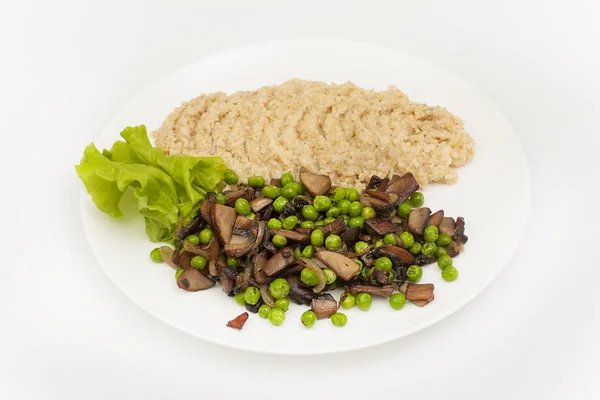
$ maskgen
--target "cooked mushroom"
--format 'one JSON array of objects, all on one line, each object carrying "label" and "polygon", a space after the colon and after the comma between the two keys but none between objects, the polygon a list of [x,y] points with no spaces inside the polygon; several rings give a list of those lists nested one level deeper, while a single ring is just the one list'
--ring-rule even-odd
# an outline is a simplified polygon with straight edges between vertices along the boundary
[{"label": "cooked mushroom", "polygon": [[422,254],[418,254],[415,258],[414,264],[420,266],[428,265],[436,262],[438,258],[433,257],[429,257]]},{"label": "cooked mushroom", "polygon": [[389,283],[390,277],[390,272],[382,270],[378,268],[374,268],[372,271],[370,278],[373,283],[377,286],[380,287],[385,286]]},{"label": "cooked mushroom", "polygon": [[346,227],[345,222],[343,216],[340,216],[332,222],[328,224],[323,226],[317,227],[317,229],[321,230],[325,235],[334,234],[338,235],[342,232],[343,232]]},{"label": "cooked mushroom", "polygon": [[224,251],[227,256],[231,256],[239,258],[250,252],[254,246],[256,240],[256,236],[249,234],[243,235],[233,234],[229,243],[224,245]]},{"label": "cooked mushroom", "polygon": [[267,227],[267,222],[263,221],[259,221],[258,224],[258,231],[254,245],[252,246],[251,253],[255,253],[259,248],[262,244],[265,239],[266,233],[268,228]]},{"label": "cooked mushroom", "polygon": [[444,217],[444,210],[440,210],[430,215],[427,225],[428,226],[435,226],[439,228],[439,226],[441,223]]},{"label": "cooked mushroom", "polygon": [[228,322],[226,326],[234,329],[241,330],[243,327],[246,321],[248,320],[249,316],[248,312],[244,312]]},{"label": "cooked mushroom", "polygon": [[220,274],[220,281],[223,291],[228,295],[232,294],[236,281],[237,273],[234,267],[226,267],[221,269]]},{"label": "cooked mushroom", "polygon": [[351,293],[355,295],[361,293],[369,293],[375,295],[386,297],[390,297],[393,293],[397,286],[391,285],[387,285],[382,287],[378,287],[365,285],[357,285],[353,286],[346,287],[346,291]]},{"label": "cooked mushroom", "polygon": [[332,315],[336,313],[338,309],[338,305],[336,299],[322,298],[316,298],[312,299],[311,306],[312,311],[317,315],[317,319],[321,319],[328,318]]},{"label": "cooked mushroom", "polygon": [[464,234],[465,226],[465,222],[463,217],[458,217],[456,221],[456,230],[452,238],[460,243],[464,244],[468,241],[468,237]]},{"label": "cooked mushroom", "polygon": [[456,226],[454,218],[450,217],[443,217],[441,222],[438,227],[439,229],[439,233],[444,233],[453,236],[456,230]]},{"label": "cooked mushroom", "polygon": [[358,240],[360,232],[360,228],[358,227],[354,227],[352,228],[347,228],[342,232],[340,233],[340,237],[342,241],[346,243],[350,242],[354,242]]},{"label": "cooked mushroom", "polygon": [[293,205],[297,213],[301,213],[303,207],[312,203],[312,199],[308,196],[304,195],[305,196],[301,195],[295,197],[293,201]]},{"label": "cooked mushroom", "polygon": [[268,278],[263,270],[264,267],[268,261],[264,253],[259,253],[254,257],[252,261],[253,265],[253,275],[255,280],[259,283],[263,283],[267,282]]},{"label": "cooked mushroom", "polygon": [[397,258],[401,264],[410,265],[414,263],[415,259],[414,255],[408,251],[400,247],[392,245],[384,245],[374,250],[376,258],[385,256],[389,258],[394,262]]},{"label": "cooked mushroom", "polygon": [[408,230],[413,234],[418,235],[422,235],[424,230],[427,226],[428,221],[431,213],[430,209],[426,207],[421,207],[423,208],[412,209],[408,217]]},{"label": "cooked mushroom", "polygon": [[232,207],[235,205],[236,200],[240,198],[244,198],[249,201],[252,201],[254,198],[254,189],[250,187],[242,187],[235,191],[231,191],[224,194],[225,200],[225,205]]},{"label": "cooked mushroom", "polygon": [[359,198],[361,203],[365,206],[371,207],[379,214],[387,215],[394,211],[394,204],[390,201],[385,201],[375,197],[371,197],[364,194],[361,194]]},{"label": "cooked mushroom", "polygon": [[251,201],[250,204],[251,208],[254,213],[258,213],[259,212],[271,204],[273,201],[272,199],[265,197],[258,197]]},{"label": "cooked mushroom", "polygon": [[207,289],[214,286],[214,282],[204,275],[198,270],[193,268],[189,268],[182,273],[177,280],[178,287],[187,291],[198,291]]},{"label": "cooked mushroom", "polygon": [[283,236],[290,241],[301,243],[310,243],[310,235],[301,233],[301,232],[283,229],[274,229],[270,231],[272,236],[278,234]]},{"label": "cooked mushroom", "polygon": [[216,203],[216,195],[213,191],[206,194],[205,200],[202,203],[200,210],[200,214],[202,218],[206,223],[212,224],[212,205]]},{"label": "cooked mushroom", "polygon": [[446,247],[446,251],[449,256],[451,257],[455,257],[459,255],[462,251],[464,247],[465,246],[461,243],[454,240],[452,240],[452,242]]},{"label": "cooked mushroom", "polygon": [[316,294],[308,286],[303,283],[297,275],[293,275],[286,278],[290,286],[290,292],[288,297],[297,304],[311,305],[312,299],[316,297]]},{"label": "cooked mushroom", "polygon": [[213,204],[211,207],[211,211],[214,229],[221,243],[226,244],[230,241],[232,234],[233,230],[233,226],[236,219],[236,212],[234,208],[226,206],[219,204]]},{"label": "cooked mushroom", "polygon": [[271,295],[268,289],[268,285],[266,284],[262,284],[258,286],[261,294],[261,298],[263,302],[272,308],[276,306],[275,301]]},{"label": "cooked mushroom", "polygon": [[330,189],[331,185],[331,180],[329,176],[325,175],[316,174],[310,171],[306,167],[301,167],[299,175],[300,180],[307,190],[313,197],[318,195],[322,195],[326,193]]},{"label": "cooked mushroom", "polygon": [[216,265],[219,260],[220,250],[220,245],[217,239],[213,237],[210,242],[207,249],[208,253],[208,261],[209,273],[214,276],[218,276]]},{"label": "cooked mushroom", "polygon": [[430,283],[421,284],[417,284],[409,283],[407,286],[406,292],[405,294],[407,299],[411,301],[420,306],[423,306],[434,300],[434,296],[433,293],[434,289],[434,285]]},{"label": "cooked mushroom", "polygon": [[257,303],[252,305],[252,304],[247,303],[245,304],[245,308],[249,311],[253,313],[258,313],[258,310],[263,303],[261,298],[260,297]]},{"label": "cooked mushroom", "polygon": [[199,255],[207,259],[209,258],[209,256],[206,248],[199,246],[193,244],[190,240],[186,238],[183,242],[183,248],[187,251],[196,255]]},{"label": "cooked mushroom", "polygon": [[385,190],[385,193],[393,193],[397,195],[396,204],[402,203],[408,199],[411,195],[419,189],[419,185],[412,173],[409,172],[398,178],[391,181]]},{"label": "cooked mushroom", "polygon": [[258,222],[241,215],[237,215],[233,228],[233,234],[237,234],[246,235],[249,233],[255,236],[258,234]]},{"label": "cooked mushroom", "polygon": [[182,268],[185,269],[191,268],[191,260],[195,255],[195,254],[188,251],[183,251],[185,252],[180,253],[178,257],[177,258],[177,265]]},{"label": "cooked mushroom", "polygon": [[379,235],[383,235],[394,232],[398,232],[401,228],[397,225],[391,222],[389,218],[376,217],[365,220],[365,223]]},{"label": "cooked mushroom", "polygon": [[191,223],[181,229],[178,235],[176,235],[176,239],[180,241],[192,234],[199,231],[203,220],[198,216],[196,216]]},{"label": "cooked mushroom", "polygon": [[346,282],[357,274],[360,270],[358,263],[342,254],[331,251],[318,251],[315,256],[319,260],[321,261],[336,273],[336,275]]},{"label": "cooked mushroom", "polygon": [[285,247],[267,261],[262,270],[268,277],[272,276],[281,271],[290,265],[294,263],[294,259],[293,250],[289,247]]},{"label": "cooked mushroom", "polygon": [[179,266],[173,261],[173,257],[174,253],[173,249],[167,246],[161,246],[159,251],[162,259],[165,262],[172,268],[175,270],[179,270]]},{"label": "cooked mushroom", "polygon": [[382,179],[376,175],[372,175],[367,185],[366,189],[369,190],[374,189],[378,189],[380,186],[382,182]]}]

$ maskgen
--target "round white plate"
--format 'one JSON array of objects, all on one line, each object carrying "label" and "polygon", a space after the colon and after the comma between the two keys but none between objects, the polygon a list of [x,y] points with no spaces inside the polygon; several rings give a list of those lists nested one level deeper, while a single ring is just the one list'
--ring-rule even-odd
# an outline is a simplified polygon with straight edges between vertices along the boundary
[{"label": "round white plate", "polygon": [[131,300],[153,316],[187,333],[218,344],[256,352],[287,354],[331,353],[367,347],[400,338],[435,323],[463,306],[485,288],[509,260],[524,230],[530,203],[529,169],[521,145],[506,119],[485,97],[469,84],[451,73],[422,59],[371,43],[308,39],[270,42],[238,48],[202,59],[160,80],[138,95],[110,122],[96,143],[100,148],[110,146],[124,126],[143,124],[151,131],[159,127],[165,117],[182,102],[205,92],[251,90],[266,85],[277,84],[294,77],[340,83],[350,80],[362,87],[381,90],[393,83],[412,99],[434,105],[442,105],[466,121],[466,128],[476,141],[476,158],[459,171],[459,182],[453,186],[433,185],[425,190],[426,205],[435,210],[442,208],[450,216],[465,216],[468,241],[465,252],[453,260],[461,275],[456,282],[444,282],[436,265],[425,267],[422,281],[435,283],[435,301],[423,308],[408,303],[401,311],[393,311],[385,299],[375,299],[370,311],[346,310],[348,322],[344,328],[336,328],[327,320],[320,321],[310,330],[300,324],[300,314],[308,307],[292,305],[282,326],[276,327],[252,314],[241,332],[225,327],[225,323],[245,310],[223,294],[219,287],[202,292],[190,293],[177,288],[171,267],[150,262],[148,253],[155,246],[145,237],[142,218],[133,210],[120,220],[111,219],[97,210],[86,193],[82,195],[81,207],[84,227],[93,253],[110,278]]}]

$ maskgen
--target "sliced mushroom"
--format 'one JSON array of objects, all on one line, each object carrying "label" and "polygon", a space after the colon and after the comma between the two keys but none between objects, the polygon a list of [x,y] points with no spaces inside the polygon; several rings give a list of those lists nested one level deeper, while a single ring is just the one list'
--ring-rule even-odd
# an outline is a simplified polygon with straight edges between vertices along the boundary
[{"label": "sliced mushroom", "polygon": [[431,298],[427,300],[413,300],[412,303],[420,307],[423,307],[428,304],[432,301],[434,300],[435,296],[432,294]]},{"label": "sliced mushroom", "polygon": [[259,212],[271,204],[273,201],[272,199],[265,197],[258,197],[251,201],[250,204],[251,208],[254,213],[258,213]]},{"label": "sliced mushroom", "polygon": [[212,205],[216,203],[216,194],[213,192],[208,192],[206,196],[202,203],[200,210],[200,214],[202,218],[206,223],[212,224]]},{"label": "sliced mushroom", "polygon": [[377,286],[380,287],[386,286],[390,281],[390,272],[382,270],[378,268],[374,268],[372,271],[370,278],[373,283]]},{"label": "sliced mushroom", "polygon": [[397,195],[396,204],[402,203],[408,199],[411,195],[419,189],[419,185],[412,173],[409,172],[398,178],[391,181],[385,190],[385,193],[393,193]]},{"label": "sliced mushroom", "polygon": [[358,285],[346,287],[346,291],[351,293],[355,295],[361,293],[369,293],[375,295],[386,297],[390,297],[393,293],[396,288],[396,285],[387,285],[382,287],[378,287],[365,285]]},{"label": "sliced mushroom", "polygon": [[453,236],[453,239],[463,244],[467,243],[468,239],[468,237],[464,234],[465,226],[465,222],[463,217],[458,217],[456,221],[456,230]]},{"label": "sliced mushroom", "polygon": [[255,242],[251,250],[251,253],[255,253],[259,248],[262,244],[265,238],[267,227],[267,222],[263,221],[259,221],[258,224],[258,233],[257,233]]},{"label": "sliced mushroom", "polygon": [[446,250],[447,254],[451,257],[455,257],[459,255],[462,251],[464,249],[464,245],[461,243],[454,240],[446,247]]},{"label": "sliced mushroom", "polygon": [[251,305],[253,304],[246,303],[245,306],[245,308],[249,311],[253,313],[258,313],[258,310],[263,303],[261,298],[259,298],[259,301],[255,304]]},{"label": "sliced mushroom", "polygon": [[321,261],[336,273],[336,275],[346,282],[357,274],[360,270],[358,263],[342,254],[331,251],[318,251],[315,256],[319,260]]},{"label": "sliced mushroom", "polygon": [[423,208],[412,209],[408,217],[408,229],[412,234],[421,236],[424,230],[427,226],[428,221],[431,213],[430,209],[426,207],[421,207]]},{"label": "sliced mushroom", "polygon": [[261,298],[263,302],[271,307],[275,307],[275,301],[271,295],[268,289],[268,285],[266,284],[262,284],[258,286],[261,294]]},{"label": "sliced mushroom", "polygon": [[332,299],[322,298],[316,298],[312,299],[311,306],[312,311],[317,315],[317,319],[322,319],[330,317],[337,312],[338,308],[338,304],[337,304],[336,300]]},{"label": "sliced mushroom", "polygon": [[420,266],[428,265],[436,262],[438,258],[433,257],[429,257],[422,254],[418,254],[415,258],[414,264]]},{"label": "sliced mushroom", "polygon": [[243,327],[246,321],[248,320],[249,316],[248,312],[244,312],[228,322],[226,326],[234,329],[241,330]]},{"label": "sliced mushroom", "polygon": [[236,191],[231,191],[224,194],[225,200],[225,205],[232,207],[235,205],[236,200],[240,198],[244,198],[249,201],[252,201],[254,198],[254,189],[250,187],[241,187]]},{"label": "sliced mushroom", "polygon": [[188,251],[183,251],[177,258],[177,265],[182,268],[185,269],[191,268],[191,260],[195,255],[195,254]]},{"label": "sliced mushroom", "polygon": [[267,282],[268,278],[263,270],[264,267],[268,261],[264,253],[258,253],[252,261],[253,263],[253,275],[255,280],[259,283],[263,283]]},{"label": "sliced mushroom", "polygon": [[440,210],[430,215],[427,225],[428,226],[435,226],[439,228],[439,226],[441,223],[444,217],[444,210]]},{"label": "sliced mushroom", "polygon": [[377,189],[381,186],[382,180],[381,178],[376,175],[372,175],[367,185],[366,189],[369,190],[373,189]]},{"label": "sliced mushroom", "polygon": [[261,270],[269,277],[274,275],[283,270],[290,265],[294,263],[294,259],[293,250],[289,247],[285,247],[272,257],[267,262]]},{"label": "sliced mushroom", "polygon": [[217,276],[218,274],[216,266],[219,259],[220,251],[220,245],[217,239],[213,237],[207,249],[208,253],[208,259],[209,273],[214,276]]},{"label": "sliced mushroom", "polygon": [[165,262],[172,268],[175,270],[179,270],[179,266],[173,261],[174,250],[171,248],[167,246],[161,246],[159,251],[162,259]]},{"label": "sliced mushroom", "polygon": [[270,231],[272,235],[279,235],[283,236],[290,241],[298,243],[310,243],[310,235],[295,231],[283,229],[274,229]]},{"label": "sliced mushroom", "polygon": [[220,274],[220,281],[223,291],[228,295],[232,294],[236,282],[236,278],[238,275],[234,267],[226,267],[221,269]]},{"label": "sliced mushroom", "polygon": [[299,175],[301,181],[304,185],[309,193],[314,197],[318,195],[322,195],[326,193],[330,188],[332,184],[329,176],[325,175],[316,174],[310,171],[306,167],[301,167]]},{"label": "sliced mushroom", "polygon": [[351,228],[346,228],[340,235],[341,240],[346,243],[354,242],[358,240],[360,232],[360,228],[358,227],[355,227]]},{"label": "sliced mushroom", "polygon": [[433,296],[434,286],[432,283],[418,284],[409,283],[407,286],[406,292],[405,294],[407,299],[414,302],[415,301],[424,300],[428,302],[433,301]]},{"label": "sliced mushroom", "polygon": [[456,224],[454,218],[450,217],[443,217],[441,222],[438,228],[439,228],[439,233],[444,233],[453,236],[456,230]]},{"label": "sliced mushroom", "polygon": [[196,255],[200,255],[208,260],[209,257],[207,249],[200,246],[194,245],[190,240],[186,238],[183,242],[183,248],[187,251]]},{"label": "sliced mushroom", "polygon": [[346,227],[345,222],[343,216],[340,216],[332,222],[326,225],[316,228],[320,230],[326,235],[330,234],[334,234],[338,235],[345,230]]},{"label": "sliced mushroom", "polygon": [[232,234],[233,230],[233,226],[236,219],[236,212],[234,208],[226,206],[219,204],[213,204],[211,207],[211,211],[213,223],[214,228],[218,238],[221,243],[226,244],[230,241]]},{"label": "sliced mushroom", "polygon": [[376,217],[365,220],[365,223],[379,235],[384,235],[390,233],[397,232],[401,230],[399,226],[391,222],[389,218]]},{"label": "sliced mushroom", "polygon": [[395,210],[394,205],[391,201],[385,201],[378,198],[368,196],[362,193],[359,198],[361,202],[364,206],[371,207],[379,214],[383,215],[387,215]]},{"label": "sliced mushroom", "polygon": [[237,215],[233,228],[233,234],[237,234],[246,235],[249,233],[255,236],[258,234],[258,222],[241,215]]},{"label": "sliced mushroom", "polygon": [[196,216],[191,223],[186,226],[185,226],[180,230],[179,235],[176,235],[176,239],[180,241],[184,238],[199,231],[202,223],[202,218],[198,216]]},{"label": "sliced mushroom", "polygon": [[290,292],[288,297],[297,304],[311,305],[312,299],[316,297],[316,294],[306,285],[300,280],[299,276],[295,275],[292,275],[287,278],[287,280],[290,286]]},{"label": "sliced mushroom", "polygon": [[236,258],[239,258],[249,253],[252,249],[256,241],[256,237],[251,234],[243,235],[233,234],[229,243],[224,245],[224,251],[227,256],[232,256]]},{"label": "sliced mushroom", "polygon": [[215,285],[215,283],[196,269],[192,268],[188,268],[182,273],[177,280],[178,287],[187,291],[198,291],[207,289]]},{"label": "sliced mushroom", "polygon": [[384,245],[374,250],[376,258],[384,256],[390,258],[394,263],[394,259],[397,258],[401,264],[407,265],[411,265],[415,262],[415,258],[413,254],[406,250],[400,247],[392,245]]}]

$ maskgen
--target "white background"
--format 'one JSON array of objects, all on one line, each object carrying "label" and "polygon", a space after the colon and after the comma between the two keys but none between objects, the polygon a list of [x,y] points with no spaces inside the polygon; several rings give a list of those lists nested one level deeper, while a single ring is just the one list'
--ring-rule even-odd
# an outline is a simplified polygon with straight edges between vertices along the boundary
[{"label": "white background", "polygon": [[[390,398],[433,399],[600,399],[600,316],[597,295],[599,216],[596,206],[599,138],[600,4],[593,1],[368,1],[249,1],[241,3],[188,1],[105,1],[0,2],[0,133],[2,274],[0,278],[0,399],[106,399],[245,398],[367,398],[380,393]],[[125,101],[160,76],[202,56],[242,44],[282,37],[334,37],[374,41],[425,57],[457,73],[488,95],[515,127],[531,164],[533,207],[524,239],[504,271],[477,299],[452,316],[422,332],[382,346],[344,354],[303,357],[264,356],[221,348],[182,334],[148,316],[112,286],[91,255],[82,231],[78,207],[80,185],[73,170],[83,150]],[[489,243],[489,257],[494,257],[494,243]],[[506,201],[521,201],[507,192]]]}]

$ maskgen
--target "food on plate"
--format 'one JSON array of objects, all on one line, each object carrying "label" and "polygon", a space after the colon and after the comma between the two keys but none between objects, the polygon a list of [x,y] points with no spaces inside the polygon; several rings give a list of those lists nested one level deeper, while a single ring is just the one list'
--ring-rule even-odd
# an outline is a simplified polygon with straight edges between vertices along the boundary
[{"label": "food on plate", "polygon": [[[306,188],[317,190],[333,182],[351,188],[363,188],[371,175],[388,176],[412,172],[422,188],[430,182],[453,183],[458,177],[456,168],[464,165],[474,157],[474,141],[464,130],[463,121],[445,109],[411,101],[405,94],[393,86],[383,91],[361,89],[349,81],[341,85],[293,79],[276,86],[268,86],[252,91],[244,91],[228,95],[223,92],[204,94],[184,103],[170,114],[159,129],[153,132],[156,143],[166,154],[196,156],[219,155],[233,171],[243,171],[245,175],[263,177],[267,183],[285,171],[299,171],[302,166],[318,174],[330,177],[331,181],[315,179]],[[287,182],[284,177],[280,187],[285,187]]]}]

